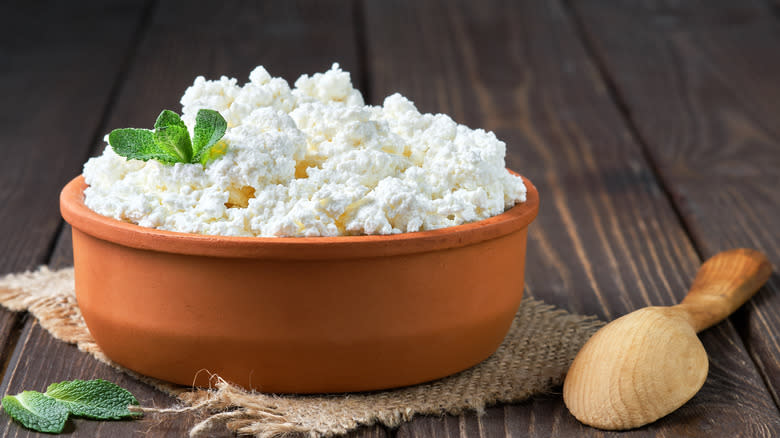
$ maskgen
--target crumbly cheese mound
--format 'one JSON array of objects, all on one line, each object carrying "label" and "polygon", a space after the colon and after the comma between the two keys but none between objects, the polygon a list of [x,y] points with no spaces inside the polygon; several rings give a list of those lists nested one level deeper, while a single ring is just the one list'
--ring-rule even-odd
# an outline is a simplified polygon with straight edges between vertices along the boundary
[{"label": "crumbly cheese mound", "polygon": [[365,106],[361,93],[353,88],[349,74],[335,64],[328,72],[300,76],[292,90],[284,79],[272,77],[261,65],[253,70],[244,86],[226,77],[211,81],[199,76],[182,96],[182,118],[191,130],[199,108],[217,109],[229,123],[224,139],[228,151],[204,167],[199,164],[164,165],[156,161],[126,160],[107,147],[101,156],[90,159],[84,166],[86,206],[100,214],[147,227],[183,232],[235,236],[324,236],[403,233],[447,227],[492,217],[526,198],[526,190],[521,179],[505,170],[505,144],[492,133],[458,124],[445,114],[421,114],[411,101],[397,93],[386,98],[382,106]]}]

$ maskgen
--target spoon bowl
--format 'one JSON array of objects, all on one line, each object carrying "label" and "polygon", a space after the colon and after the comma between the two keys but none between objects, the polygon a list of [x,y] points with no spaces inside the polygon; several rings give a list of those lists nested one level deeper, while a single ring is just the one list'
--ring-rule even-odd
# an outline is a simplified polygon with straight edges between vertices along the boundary
[{"label": "spoon bowl", "polygon": [[581,422],[601,429],[616,430],[636,428],[654,421],[674,411],[693,397],[705,382],[708,371],[708,360],[706,352],[696,333],[718,323],[739,307],[765,283],[771,274],[771,267],[766,257],[755,250],[739,249],[717,254],[702,265],[688,294],[681,304],[669,307],[649,307],[638,310],[615,320],[598,331],[583,347],[573,361],[564,383],[564,402],[572,414]]},{"label": "spoon bowl", "polygon": [[[648,417],[661,418],[681,406],[696,394],[705,381],[708,370],[708,361],[706,351],[684,314],[674,308],[658,307],[648,307],[619,318],[595,334],[578,355],[567,378],[564,396],[571,412],[582,422],[608,429],[627,429],[643,425]],[[628,387],[631,399],[632,403],[593,403],[594,400],[611,400],[616,393],[624,390],[624,386]],[[604,366],[605,358],[612,358],[612,366]],[[601,369],[601,372],[592,373],[577,371]],[[636,367],[637,362],[654,365]],[[624,385],[627,377],[631,385]]]}]

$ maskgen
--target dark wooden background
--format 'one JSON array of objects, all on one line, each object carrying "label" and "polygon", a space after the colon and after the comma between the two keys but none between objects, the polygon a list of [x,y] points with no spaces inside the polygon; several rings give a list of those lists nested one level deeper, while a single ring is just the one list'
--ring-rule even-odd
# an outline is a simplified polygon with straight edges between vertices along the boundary
[{"label": "dark wooden background", "polygon": [[[611,319],[643,306],[679,302],[701,262],[719,250],[744,246],[765,251],[776,269],[780,263],[780,8],[775,0],[495,1],[181,1],[13,1],[0,2],[0,273],[21,271],[45,264],[58,268],[72,263],[69,230],[58,214],[58,192],[89,156],[102,152],[104,134],[117,127],[148,126],[162,108],[179,109],[178,99],[196,75],[237,77],[243,83],[254,66],[261,64],[292,82],[301,74],[326,70],[338,60],[370,103],[381,104],[385,95],[398,91],[412,99],[423,112],[446,112],[460,123],[492,130],[508,144],[507,165],[530,178],[539,189],[543,205],[529,235],[526,294],[573,311]],[[521,437],[780,436],[780,277],[776,275],[740,312],[700,336],[711,358],[710,375],[700,393],[676,412],[654,424],[621,434],[582,427],[566,410],[559,393],[490,408],[485,415],[421,417],[394,430],[369,426],[351,435],[358,437]],[[32,318],[0,309],[0,356],[2,360],[2,394],[45,388],[51,382],[76,378],[106,378],[131,389],[145,405],[168,407],[174,400],[50,337]],[[184,435],[198,415],[160,415],[133,422],[71,421],[67,431],[74,436]],[[2,414],[0,432],[4,436],[34,436]]]}]

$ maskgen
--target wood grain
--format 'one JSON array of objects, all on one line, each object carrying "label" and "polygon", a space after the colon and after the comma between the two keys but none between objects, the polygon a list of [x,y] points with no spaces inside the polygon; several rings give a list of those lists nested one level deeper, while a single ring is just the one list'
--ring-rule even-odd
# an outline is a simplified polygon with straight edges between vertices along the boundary
[{"label": "wood grain", "polygon": [[60,223],[57,200],[60,188],[79,170],[91,147],[116,80],[130,48],[131,40],[143,12],[143,3],[128,1],[113,2],[110,8],[97,1],[84,2],[78,10],[63,2],[34,2],[15,1],[3,3],[0,15],[0,40],[2,44],[2,63],[0,69],[0,90],[4,103],[0,109],[1,144],[4,158],[0,163],[0,171],[4,183],[0,189],[0,217],[4,218],[0,231],[0,244],[4,251],[0,261],[0,272],[11,272],[30,268],[45,261]]},{"label": "wood grain", "polygon": [[[409,96],[422,111],[447,112],[457,121],[495,131],[508,144],[507,164],[531,179],[540,190],[541,208],[537,222],[530,227],[526,273],[528,294],[576,312],[597,314],[610,319],[649,304],[674,304],[683,297],[701,261],[625,120],[609,95],[608,88],[580,42],[572,21],[558,2],[494,2],[488,7],[467,2],[367,2],[368,63],[374,103],[382,103],[382,97],[397,90]],[[711,356],[711,373],[701,392],[693,400],[662,421],[631,432],[626,435],[710,436],[716,423],[719,435],[752,431],[758,436],[768,436],[780,426],[777,410],[733,327],[725,322],[702,334],[702,340]],[[561,436],[601,436],[605,434],[579,425],[556,398],[544,409],[532,412],[542,430],[552,426]],[[462,429],[451,426],[453,420],[422,419],[400,427],[399,435],[428,436],[431,432],[430,421],[443,421],[449,429],[435,426],[440,436],[460,436]],[[457,422],[481,421],[483,430],[502,430],[493,422],[510,423],[501,410],[495,417],[462,416]],[[550,436],[527,425],[512,435]],[[731,420],[724,425],[717,421],[726,416]],[[522,415],[532,415],[523,404]]]},{"label": "wood grain", "polygon": [[[780,264],[780,234],[777,223],[780,212],[780,192],[776,189],[780,175],[780,65],[780,22],[764,1],[623,2],[579,1],[572,4],[589,42],[607,74],[611,77],[625,107],[695,243],[698,252],[707,257],[721,250],[736,247],[751,247],[766,253],[777,271]],[[753,358],[768,383],[776,402],[780,403],[780,279],[776,272],[767,284],[733,319]]]}]

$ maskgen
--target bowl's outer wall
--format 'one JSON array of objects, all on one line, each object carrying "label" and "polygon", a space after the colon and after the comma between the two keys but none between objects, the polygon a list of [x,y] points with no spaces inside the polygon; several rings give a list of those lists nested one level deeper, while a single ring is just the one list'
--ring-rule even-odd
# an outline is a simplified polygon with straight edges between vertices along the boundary
[{"label": "bowl's outer wall", "polygon": [[[452,374],[484,360],[500,345],[512,321],[523,294],[527,228],[538,212],[538,193],[527,178],[528,200],[504,214],[478,223],[428,232],[361,238],[266,239],[205,237],[147,229],[98,215],[83,205],[84,178],[78,177],[64,188],[60,199],[63,216],[72,226],[77,301],[91,334],[109,358],[136,372],[182,384],[207,386],[212,373],[242,386],[267,392],[312,393],[374,390],[419,383]],[[279,248],[280,258],[272,257]]]},{"label": "bowl's outer wall", "polygon": [[143,374],[186,385],[207,385],[211,373],[245,387],[270,392],[303,393],[361,391],[409,385],[449,375],[480,362],[494,352],[506,334],[522,297],[526,229],[475,245],[441,251],[384,258],[311,261],[281,261],[200,257],[129,248],[97,239],[74,228],[73,236],[77,299],[85,321],[99,346],[117,363]]}]

